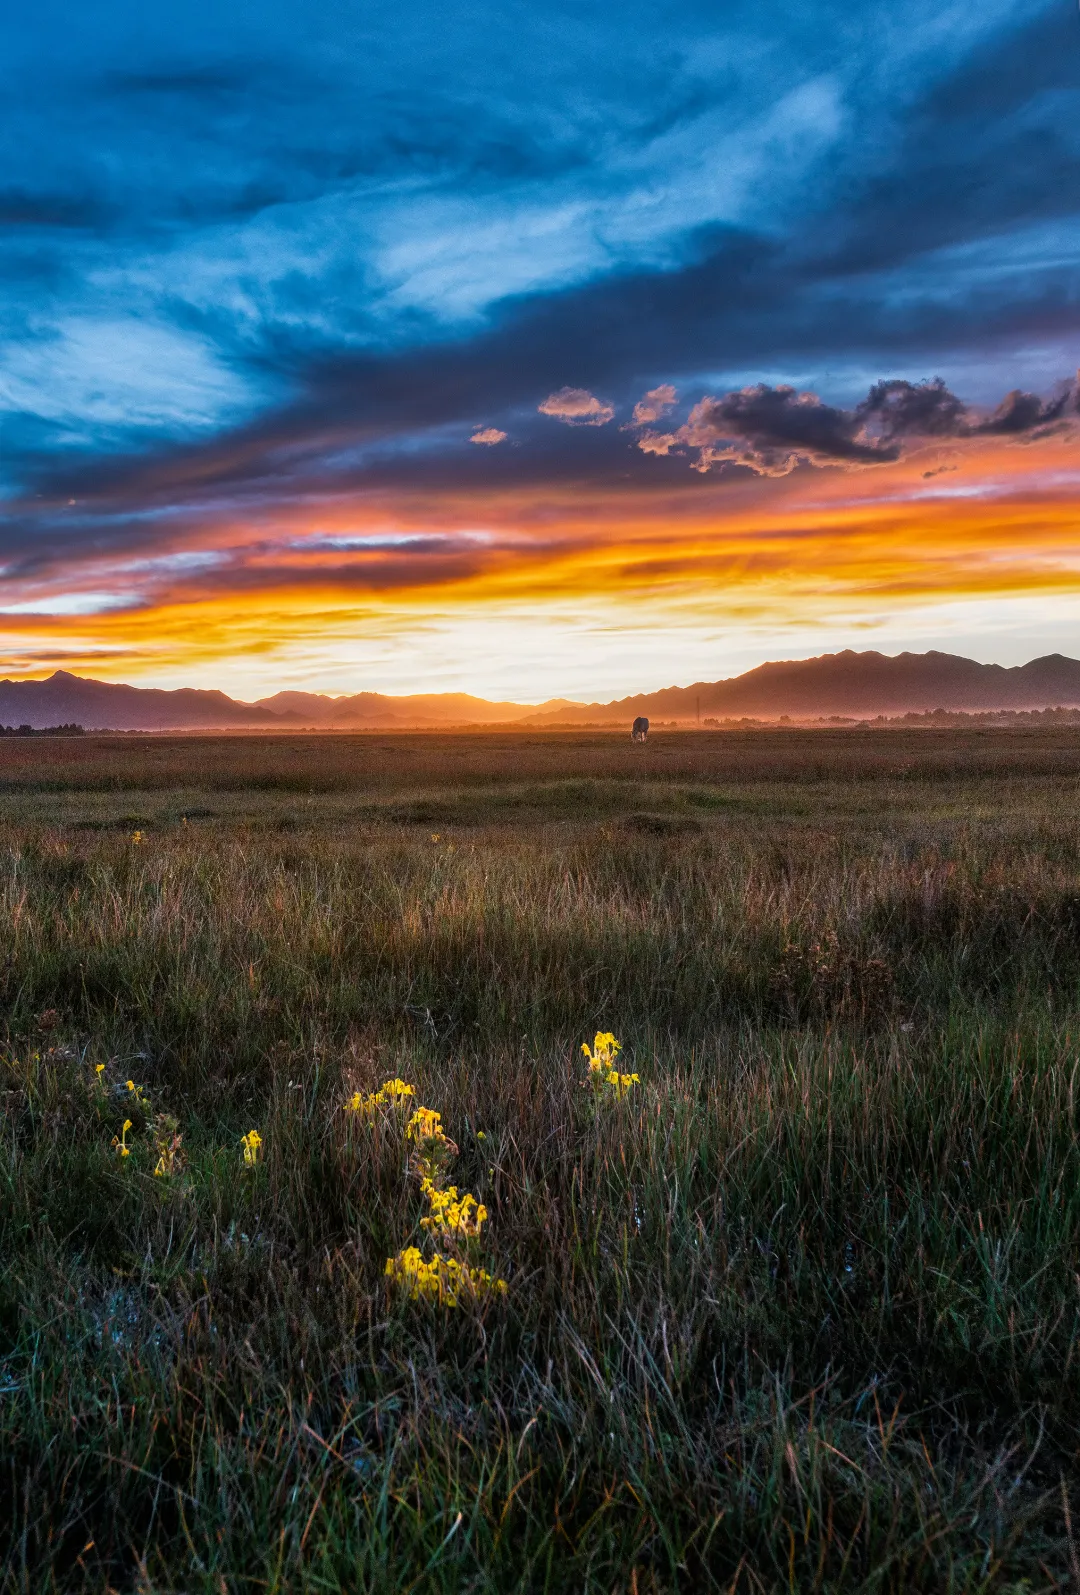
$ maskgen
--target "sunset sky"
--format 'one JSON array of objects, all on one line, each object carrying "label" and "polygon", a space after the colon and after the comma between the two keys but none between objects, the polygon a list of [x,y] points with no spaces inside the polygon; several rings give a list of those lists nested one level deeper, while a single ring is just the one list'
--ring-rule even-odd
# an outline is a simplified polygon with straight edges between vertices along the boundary
[{"label": "sunset sky", "polygon": [[852,647],[942,649],[1009,664],[1080,645],[1080,19],[1075,0],[744,3],[359,4],[356,0],[221,0],[213,6],[36,0],[0,22],[0,675],[42,676],[57,668],[139,684],[216,686],[242,698],[298,687],[330,692],[467,690],[498,698],[601,697],[730,675],[761,662]]}]

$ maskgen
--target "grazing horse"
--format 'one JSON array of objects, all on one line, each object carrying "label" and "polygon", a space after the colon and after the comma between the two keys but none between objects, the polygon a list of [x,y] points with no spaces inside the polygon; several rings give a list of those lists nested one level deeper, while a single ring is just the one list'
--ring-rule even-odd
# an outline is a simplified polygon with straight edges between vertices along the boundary
[{"label": "grazing horse", "polygon": [[634,720],[631,735],[632,741],[645,743],[649,729],[649,719],[643,716],[639,716]]}]

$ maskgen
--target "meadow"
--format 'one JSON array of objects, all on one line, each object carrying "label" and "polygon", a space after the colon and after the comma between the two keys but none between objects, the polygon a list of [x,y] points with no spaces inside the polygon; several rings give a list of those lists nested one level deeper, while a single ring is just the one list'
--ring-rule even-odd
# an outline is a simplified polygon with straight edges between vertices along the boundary
[{"label": "meadow", "polygon": [[[608,733],[11,739],[0,744],[0,1585],[5,1592],[507,1591],[1045,1591],[1080,1588],[1080,1154],[1080,735],[1034,730],[659,733],[643,748]],[[349,1111],[395,1078],[442,1118],[450,1178],[488,1211],[481,1236],[445,1241],[494,1283],[419,1299],[386,1272],[388,1259],[434,1244],[401,1110]],[[582,1048],[599,1030],[619,1038],[626,1089],[595,1088]]]}]

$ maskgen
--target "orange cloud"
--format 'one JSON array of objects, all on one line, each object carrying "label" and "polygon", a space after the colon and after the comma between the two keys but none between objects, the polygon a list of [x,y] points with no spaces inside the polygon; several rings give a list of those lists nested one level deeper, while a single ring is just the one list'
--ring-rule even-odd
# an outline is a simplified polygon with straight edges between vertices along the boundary
[{"label": "orange cloud", "polygon": [[539,412],[570,425],[602,426],[611,421],[615,413],[612,405],[602,401],[585,389],[569,387],[564,387],[549,395],[538,407]]},{"label": "orange cloud", "polygon": [[[272,690],[284,660],[327,655],[356,641],[417,637],[427,628],[471,625],[502,617],[608,617],[675,633],[680,626],[782,628],[847,615],[855,625],[869,614],[1037,595],[1080,595],[1080,460],[1071,434],[1027,446],[990,436],[931,444],[872,472],[796,471],[780,480],[667,483],[650,491],[566,487],[404,494],[342,498],[321,507],[316,527],[297,509],[201,528],[190,540],[176,534],[160,558],[128,562],[91,553],[7,584],[3,658],[7,673],[41,674],[58,665],[106,678],[151,676],[230,686],[223,668],[241,661]],[[62,584],[69,612],[48,612]],[[581,653],[582,691],[596,660]],[[94,607],[112,594],[124,602]]]},{"label": "orange cloud", "polygon": [[669,383],[648,391],[635,405],[632,416],[633,424],[640,426],[654,423],[673,407],[677,399],[676,389]]}]

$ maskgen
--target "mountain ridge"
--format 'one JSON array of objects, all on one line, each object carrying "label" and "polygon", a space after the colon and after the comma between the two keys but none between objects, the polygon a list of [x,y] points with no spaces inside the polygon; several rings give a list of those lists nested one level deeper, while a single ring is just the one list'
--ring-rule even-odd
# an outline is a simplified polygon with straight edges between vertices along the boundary
[{"label": "mountain ridge", "polygon": [[482,725],[541,729],[546,726],[630,721],[636,716],[693,723],[709,718],[816,719],[837,716],[861,718],[932,712],[977,712],[1080,707],[1080,661],[1055,653],[1010,668],[936,651],[894,655],[846,650],[800,661],[771,661],[735,677],[590,703],[556,699],[537,706],[492,701],[461,693],[400,696],[365,692],[337,697],[287,690],[247,704],[216,689],[138,687],[80,677],[61,670],[42,680],[0,680],[0,724],[27,724],[35,729],[78,722],[89,729],[144,730],[444,729]]},{"label": "mountain ridge", "polygon": [[907,652],[891,656],[872,651],[845,650],[800,661],[770,661],[728,680],[669,687],[608,702],[583,705],[566,715],[528,715],[529,724],[542,725],[556,719],[596,720],[597,715],[695,720],[707,717],[818,718],[837,715],[862,717],[911,713],[1022,710],[1080,706],[1080,661],[1054,653],[1015,667],[987,664],[934,650],[919,654]]},{"label": "mountain ridge", "polygon": [[[494,701],[463,693],[419,694],[398,697],[369,691],[340,696],[286,690],[255,701],[256,707],[281,715],[297,715],[309,723],[341,724],[358,718],[366,722],[399,722],[403,716],[429,714],[438,721],[454,715],[459,722],[471,718],[488,724],[517,720],[530,711],[529,706],[507,701]],[[568,699],[552,699],[534,708],[531,712],[557,712],[579,706]]]}]

